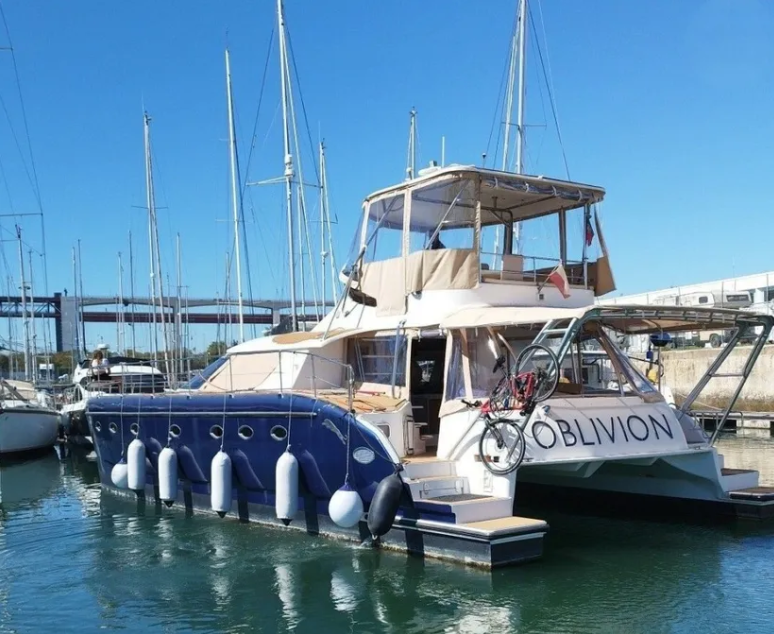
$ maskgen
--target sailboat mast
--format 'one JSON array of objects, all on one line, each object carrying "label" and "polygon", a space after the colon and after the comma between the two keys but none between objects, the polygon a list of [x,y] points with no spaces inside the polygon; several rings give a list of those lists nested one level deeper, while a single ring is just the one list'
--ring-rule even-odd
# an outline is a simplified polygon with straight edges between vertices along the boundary
[{"label": "sailboat mast", "polygon": [[29,287],[30,291],[30,302],[29,306],[31,341],[31,375],[34,379],[38,377],[37,344],[37,337],[35,325],[34,290],[34,273],[33,264],[32,251],[31,248],[28,252],[29,271],[30,283]]},{"label": "sailboat mast", "polygon": [[73,246],[72,251],[73,279],[75,318],[74,338],[73,339],[74,350],[72,356],[73,371],[74,371],[77,363],[76,355],[80,349],[79,336],[79,319],[78,321],[79,309],[78,289],[77,280],[77,269],[76,250]]},{"label": "sailboat mast", "polygon": [[320,253],[321,261],[321,301],[323,308],[323,314],[326,298],[326,261],[327,257],[326,246],[326,236],[325,213],[324,205],[325,203],[325,194],[324,169],[325,165],[324,154],[324,142],[320,141],[319,146],[320,191],[319,207],[320,211],[320,227],[321,249]]},{"label": "sailboat mast", "polygon": [[[331,284],[332,300],[334,303],[338,301],[338,272],[336,267],[335,254],[333,244],[327,182],[327,168],[324,143],[321,143],[320,165],[321,193],[321,206],[324,211],[324,226],[327,233],[328,250],[327,252],[331,267]],[[323,281],[325,274],[323,270]]]},{"label": "sailboat mast", "polygon": [[241,265],[239,217],[239,204],[237,188],[236,159],[236,144],[230,64],[230,54],[227,48],[225,54],[228,113],[230,170],[235,244],[236,276],[237,296],[239,323],[239,341],[244,342],[244,319]]},{"label": "sailboat mast", "polygon": [[119,329],[117,346],[119,352],[125,352],[125,314],[123,292],[123,273],[122,256],[121,252],[118,252],[118,295],[119,311],[118,315],[120,327]]},{"label": "sailboat mast", "polygon": [[78,280],[79,294],[80,298],[79,307],[79,318],[81,341],[83,347],[84,355],[86,354],[86,344],[85,323],[83,313],[84,292],[83,291],[82,261],[81,254],[81,240],[78,238],[77,245],[77,258]]},{"label": "sailboat mast", "polygon": [[148,114],[144,112],[144,141],[145,163],[146,187],[146,204],[148,211],[148,229],[150,264],[150,288],[152,308],[151,312],[152,322],[152,330],[150,340],[152,357],[154,364],[158,362],[158,351],[156,303],[156,279],[153,222],[153,198],[151,174],[150,143],[150,118]]},{"label": "sailboat mast", "polygon": [[285,165],[284,175],[286,186],[286,203],[289,256],[289,265],[291,317],[291,326],[293,331],[297,330],[298,323],[297,318],[295,284],[295,245],[293,223],[292,194],[292,184],[294,175],[293,160],[290,141],[290,130],[288,118],[288,92],[287,61],[286,39],[283,4],[282,0],[277,0],[278,21],[281,75],[281,89],[283,120],[283,136],[285,157],[284,161]]},{"label": "sailboat mast", "polygon": [[519,95],[517,115],[517,141],[516,172],[520,174],[523,173],[524,165],[524,146],[525,140],[524,117],[526,94],[526,79],[525,75],[526,47],[526,30],[527,8],[527,0],[520,0],[518,22],[518,58],[519,62],[518,75],[518,91]]},{"label": "sailboat mast", "polygon": [[131,312],[132,318],[131,328],[132,336],[132,350],[135,355],[137,351],[136,344],[136,328],[135,313],[134,280],[133,248],[131,230],[129,232],[129,255],[130,277]]},{"label": "sailboat mast", "polygon": [[17,225],[16,227],[18,246],[20,270],[21,288],[21,295],[23,327],[23,335],[24,361],[23,365],[24,373],[24,377],[26,381],[30,381],[30,346],[29,323],[27,315],[27,305],[26,286],[22,237],[21,228]]},{"label": "sailboat mast", "polygon": [[182,330],[182,303],[181,294],[182,290],[181,243],[180,234],[176,233],[176,258],[177,262],[176,273],[177,290],[176,297],[176,318],[175,322],[176,326],[176,345],[178,352],[178,377],[182,377],[184,373],[184,359],[183,351],[186,347],[183,345]]}]

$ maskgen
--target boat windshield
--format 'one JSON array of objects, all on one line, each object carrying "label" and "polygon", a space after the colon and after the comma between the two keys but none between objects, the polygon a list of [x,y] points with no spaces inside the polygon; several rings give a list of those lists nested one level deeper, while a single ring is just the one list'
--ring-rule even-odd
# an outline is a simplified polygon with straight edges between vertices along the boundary
[{"label": "boat windshield", "polygon": [[228,358],[227,356],[222,356],[211,363],[193,377],[187,384],[183,385],[183,389],[198,389],[225,363]]}]

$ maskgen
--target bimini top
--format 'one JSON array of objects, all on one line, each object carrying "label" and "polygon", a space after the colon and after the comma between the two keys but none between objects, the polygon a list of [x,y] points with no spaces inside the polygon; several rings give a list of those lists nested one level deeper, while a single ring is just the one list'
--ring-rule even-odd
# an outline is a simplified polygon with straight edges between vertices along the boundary
[{"label": "bimini top", "polygon": [[[407,190],[421,190],[421,195],[414,194],[417,202],[451,205],[458,191],[449,184],[456,182],[480,182],[481,188],[480,197],[482,214],[481,225],[502,224],[502,213],[507,211],[510,218],[516,220],[537,217],[563,210],[569,210],[600,202],[604,198],[605,190],[599,187],[538,176],[530,176],[470,166],[451,165],[443,168],[431,168],[419,177],[373,193],[364,200],[366,206],[380,199],[390,198]],[[456,200],[457,206],[465,206]]]},{"label": "bimini top", "polygon": [[774,317],[767,315],[734,309],[618,305],[614,306],[591,306],[579,308],[517,307],[479,307],[463,309],[446,318],[441,324],[441,328],[452,329],[497,326],[543,324],[553,320],[568,321],[575,319],[583,321],[593,320],[618,331],[630,334],[644,334],[673,331],[725,329],[739,327],[769,326],[774,325]]}]

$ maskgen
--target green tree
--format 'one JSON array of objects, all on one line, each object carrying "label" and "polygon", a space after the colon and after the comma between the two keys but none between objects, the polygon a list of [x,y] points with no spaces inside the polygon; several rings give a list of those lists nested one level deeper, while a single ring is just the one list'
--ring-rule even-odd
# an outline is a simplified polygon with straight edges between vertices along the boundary
[{"label": "green tree", "polygon": [[206,355],[208,359],[214,359],[219,357],[223,355],[228,347],[225,341],[212,341],[207,348]]}]

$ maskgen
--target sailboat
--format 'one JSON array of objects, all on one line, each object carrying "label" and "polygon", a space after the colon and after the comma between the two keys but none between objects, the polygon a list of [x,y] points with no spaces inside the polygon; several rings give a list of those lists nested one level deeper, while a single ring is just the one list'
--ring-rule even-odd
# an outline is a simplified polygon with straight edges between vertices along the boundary
[{"label": "sailboat", "polygon": [[[747,353],[745,372],[735,377],[740,392],[774,324],[771,316],[730,310],[675,307],[594,305],[594,300],[615,288],[604,236],[592,210],[606,197],[600,186],[471,165],[433,166],[366,197],[355,238],[360,248],[341,275],[346,285],[333,310],[311,331],[280,334],[241,343],[205,370],[192,392],[149,398],[140,396],[106,397],[88,404],[103,489],[144,500],[154,497],[170,507],[206,512],[360,542],[365,538],[391,549],[488,568],[534,560],[542,556],[548,522],[523,512],[525,501],[586,495],[599,500],[622,499],[640,505],[701,508],[706,514],[774,516],[774,489],[759,486],[757,471],[725,470],[722,455],[690,415],[691,406],[712,379],[726,376],[721,367],[747,330],[760,333]],[[664,332],[730,328],[736,333],[680,408],[673,408],[620,349],[615,335],[646,335],[656,342]],[[518,231],[549,218],[556,226],[554,253],[537,256],[518,246]],[[499,227],[496,267],[488,265],[482,235]],[[605,382],[588,368],[602,361],[612,373]],[[588,249],[591,228],[602,252],[595,258]],[[732,398],[724,411],[723,421],[735,404]]]}]

